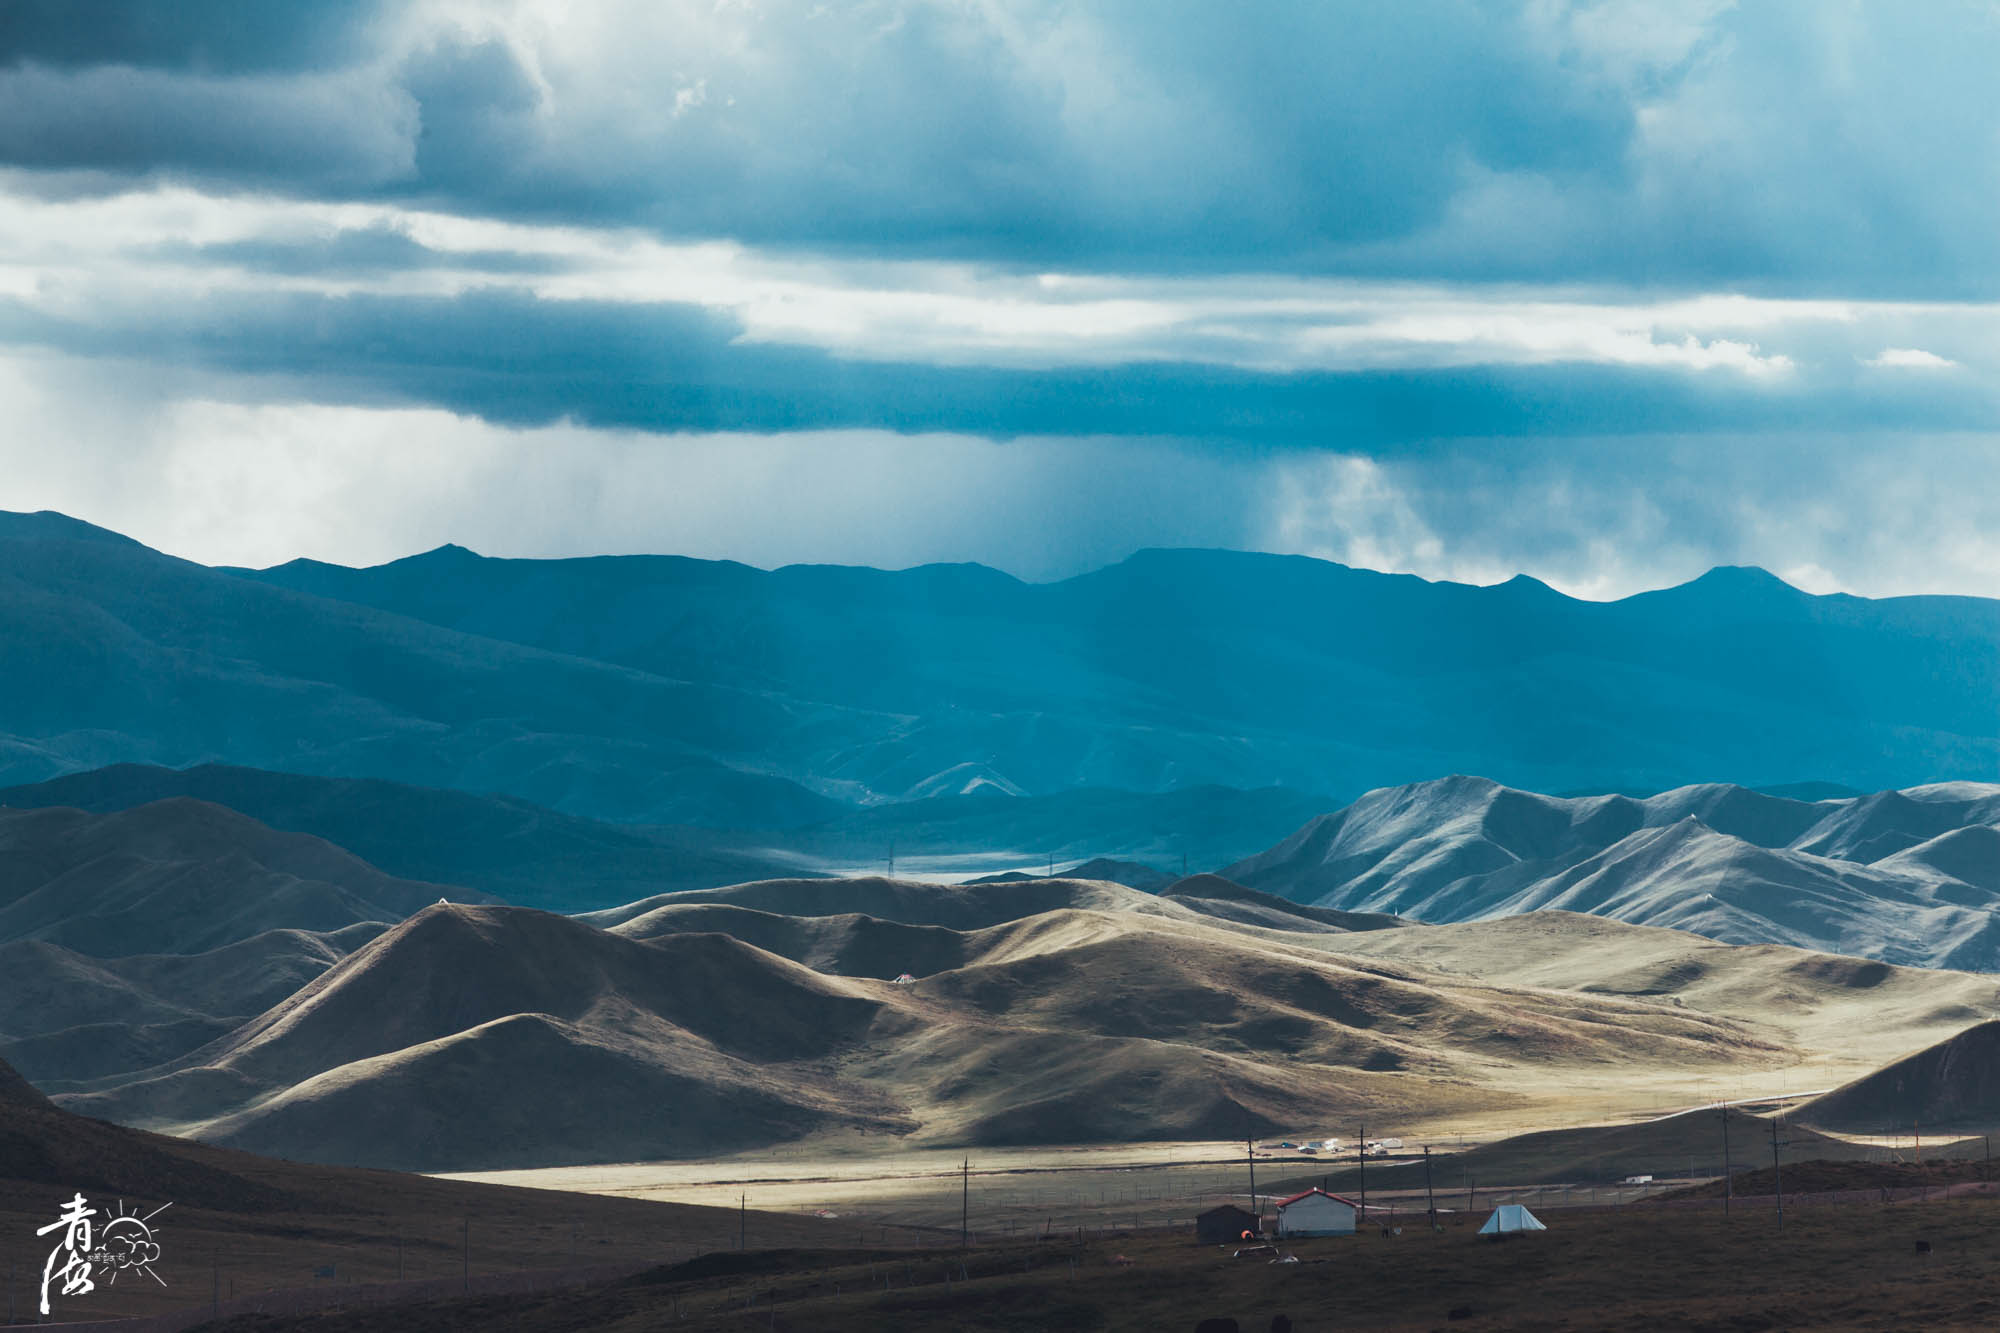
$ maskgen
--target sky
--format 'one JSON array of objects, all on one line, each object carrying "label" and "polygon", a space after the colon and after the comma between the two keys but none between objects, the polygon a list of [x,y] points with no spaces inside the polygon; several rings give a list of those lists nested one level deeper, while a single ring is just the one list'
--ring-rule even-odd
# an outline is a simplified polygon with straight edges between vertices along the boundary
[{"label": "sky", "polygon": [[757,563],[981,561],[1033,580],[1070,576],[1154,545],[1266,549],[1483,584],[1526,572],[1578,596],[1611,597],[1686,580],[1716,564],[1759,564],[1814,592],[2000,594],[2000,7],[1990,1],[1412,0],[1396,3],[995,0],[408,0],[244,6],[233,0],[5,0],[0,35],[0,510],[58,509],[202,562],[265,565],[300,556],[367,565],[452,541],[495,556],[663,551]]}]

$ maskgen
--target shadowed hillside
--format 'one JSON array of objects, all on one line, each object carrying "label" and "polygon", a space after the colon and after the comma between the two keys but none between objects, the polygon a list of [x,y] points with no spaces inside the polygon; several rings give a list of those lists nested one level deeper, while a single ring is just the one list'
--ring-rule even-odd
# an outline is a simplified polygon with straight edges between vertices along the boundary
[{"label": "shadowed hillside", "polygon": [[203,953],[91,958],[43,940],[20,940],[0,947],[0,1055],[45,1088],[67,1091],[80,1084],[164,1064],[221,1036],[291,995],[341,958],[388,927],[384,922],[364,922],[335,932],[271,931]]},{"label": "shadowed hillside", "polygon": [[340,848],[313,837],[277,832],[229,809],[179,797],[104,816],[60,808],[0,811],[0,941],[39,939],[91,956],[110,957],[140,953],[197,953],[272,930],[335,931],[363,921],[393,922],[442,896],[483,897],[463,890],[392,878]]},{"label": "shadowed hillside", "polygon": [[[1735,1110],[1727,1111],[1731,1141],[1725,1146],[1722,1131],[1723,1109],[1714,1108],[1636,1124],[1557,1130],[1519,1135],[1462,1152],[1432,1154],[1432,1178],[1446,1202],[1471,1179],[1482,1188],[1529,1184],[1612,1185],[1630,1175],[1722,1174],[1726,1165],[1739,1169],[1769,1160],[1769,1119]],[[1349,1152],[1345,1160],[1329,1158],[1315,1175],[1276,1180],[1270,1187],[1273,1193],[1307,1188],[1329,1177],[1335,1189],[1354,1190],[1364,1174],[1370,1190],[1421,1190],[1425,1184],[1424,1163],[1370,1164],[1362,1172]],[[1784,1161],[1865,1159],[1875,1149],[1827,1137],[1788,1121],[1783,1125]]]},{"label": "shadowed hillside", "polygon": [[[212,1279],[221,1297],[308,1286],[316,1269],[332,1262],[344,1284],[448,1277],[454,1293],[461,1276],[567,1264],[638,1264],[733,1247],[741,1231],[752,1250],[826,1244],[835,1237],[821,1218],[659,1202],[286,1161],[113,1125],[51,1107],[0,1062],[0,1234],[14,1238],[7,1251],[18,1273],[17,1312],[32,1317],[34,1282],[48,1244],[34,1234],[78,1191],[106,1212],[125,1205],[157,1211],[165,1285],[98,1282],[94,1291],[59,1303],[58,1320],[188,1313],[209,1303]],[[900,1229],[870,1227],[871,1239],[906,1245],[911,1237]],[[408,1328],[413,1306],[387,1309]]]},{"label": "shadowed hillside", "polygon": [[1977,1132],[2000,1127],[2000,1021],[1987,1021],[1823,1095],[1800,1110],[1801,1120],[1835,1131],[1864,1134],[1894,1134],[1935,1129]]},{"label": "shadowed hillside", "polygon": [[312,776],[211,764],[181,770],[125,763],[0,791],[0,807],[70,806],[109,813],[173,797],[191,797],[238,811],[271,827],[322,837],[395,875],[476,889],[515,904],[559,911],[589,910],[659,892],[739,882],[797,871],[790,864],[738,849],[730,835],[694,827],[621,824],[560,813],[513,797],[430,788],[380,780]]}]

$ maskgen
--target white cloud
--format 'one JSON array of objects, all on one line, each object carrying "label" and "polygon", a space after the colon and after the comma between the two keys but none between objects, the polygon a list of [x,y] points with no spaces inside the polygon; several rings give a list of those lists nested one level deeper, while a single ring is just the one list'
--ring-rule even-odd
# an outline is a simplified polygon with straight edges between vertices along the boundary
[{"label": "white cloud", "polygon": [[1960,363],[1923,349],[1906,347],[1888,347],[1869,359],[1864,363],[1878,367],[1892,368],[1937,369],[1955,368]]}]

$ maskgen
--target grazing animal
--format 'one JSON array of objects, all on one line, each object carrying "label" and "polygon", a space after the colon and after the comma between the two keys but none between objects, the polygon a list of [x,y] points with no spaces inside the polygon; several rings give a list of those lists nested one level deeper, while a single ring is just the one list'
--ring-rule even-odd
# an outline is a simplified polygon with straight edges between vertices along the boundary
[{"label": "grazing animal", "polygon": [[1292,1333],[1293,1327],[1293,1322],[1289,1316],[1281,1313],[1272,1317],[1269,1326],[1270,1333]]},{"label": "grazing animal", "polygon": [[1465,1320],[1473,1317],[1473,1308],[1467,1305],[1461,1305],[1448,1311],[1447,1318],[1452,1321]]},{"label": "grazing animal", "polygon": [[1932,1251],[1932,1244],[1927,1240],[1915,1240],[1915,1253],[1922,1255],[1929,1255]]}]

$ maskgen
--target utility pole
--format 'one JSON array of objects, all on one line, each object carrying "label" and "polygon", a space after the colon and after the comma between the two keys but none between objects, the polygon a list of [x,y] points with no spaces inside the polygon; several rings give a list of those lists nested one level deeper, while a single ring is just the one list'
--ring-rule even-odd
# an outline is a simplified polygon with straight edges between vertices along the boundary
[{"label": "utility pole", "polygon": [[969,1248],[969,1156],[962,1162],[962,1206],[961,1249]]},{"label": "utility pole", "polygon": [[1783,1146],[1777,1136],[1778,1117],[1774,1115],[1771,1121],[1771,1131],[1774,1168],[1774,1181],[1779,1230],[1782,1232],[1784,1225],[1782,1183],[1779,1150]]},{"label": "utility pole", "polygon": [[747,1233],[747,1194],[741,1194],[739,1200],[739,1250],[744,1250]]},{"label": "utility pole", "polygon": [[1246,1158],[1249,1170],[1251,1209],[1252,1216],[1257,1220],[1258,1229],[1261,1234],[1261,1214],[1258,1208],[1254,1161],[1254,1140],[1246,1137]]},{"label": "utility pole", "polygon": [[1729,1217],[1733,1196],[1733,1179],[1727,1122],[1728,1106],[1721,1107],[1722,1123],[1722,1132],[1725,1162],[1725,1219]]},{"label": "utility pole", "polygon": [[1366,1149],[1365,1121],[1359,1124],[1357,1142],[1357,1160],[1359,1171],[1359,1210],[1358,1219],[1365,1222],[1366,1204],[1365,1166]]},{"label": "utility pole", "polygon": [[895,872],[895,842],[892,837],[889,846],[887,869],[887,878],[893,879]]},{"label": "utility pole", "polygon": [[1424,1160],[1427,1202],[1430,1224],[1433,1230],[1437,1229],[1437,1211],[1432,1186],[1430,1152],[1430,1145],[1426,1144],[1424,1148]]}]

